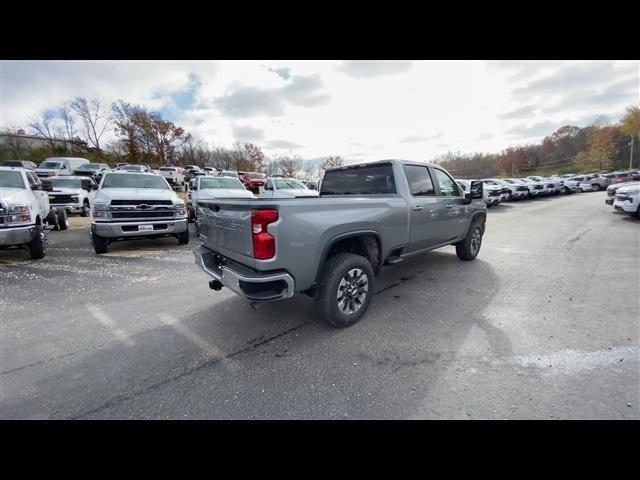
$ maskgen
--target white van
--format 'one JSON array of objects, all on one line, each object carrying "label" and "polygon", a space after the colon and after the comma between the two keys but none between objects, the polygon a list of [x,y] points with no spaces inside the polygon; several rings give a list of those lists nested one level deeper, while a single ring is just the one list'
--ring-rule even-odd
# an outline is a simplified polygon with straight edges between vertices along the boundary
[{"label": "white van", "polygon": [[39,167],[35,169],[35,173],[42,178],[59,175],[73,175],[76,169],[91,162],[87,159],[75,157],[50,157],[41,163]]}]

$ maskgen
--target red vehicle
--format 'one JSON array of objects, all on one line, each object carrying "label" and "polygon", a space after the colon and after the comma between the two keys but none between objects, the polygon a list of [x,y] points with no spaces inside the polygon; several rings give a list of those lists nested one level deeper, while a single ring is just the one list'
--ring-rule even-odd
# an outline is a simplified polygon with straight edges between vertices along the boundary
[{"label": "red vehicle", "polygon": [[248,189],[255,192],[262,186],[266,183],[266,174],[254,172],[238,172],[238,176],[241,181],[245,186]]}]

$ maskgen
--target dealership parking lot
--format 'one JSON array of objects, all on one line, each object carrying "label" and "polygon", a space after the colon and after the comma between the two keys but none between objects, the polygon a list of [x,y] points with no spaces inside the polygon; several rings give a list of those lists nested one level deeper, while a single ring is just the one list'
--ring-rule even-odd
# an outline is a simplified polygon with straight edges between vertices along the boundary
[{"label": "dealership parking lot", "polygon": [[73,217],[70,231],[49,233],[49,250],[45,260],[30,260],[24,251],[0,251],[1,379],[0,419],[34,418],[353,418],[639,419],[640,384],[640,221],[604,205],[605,193],[597,192],[502,204],[488,210],[487,229],[479,257],[473,262],[460,262],[451,246],[383,270],[369,311],[360,323],[344,330],[333,330],[317,318],[311,299],[301,295],[287,301],[251,306],[229,290],[214,292],[208,288],[208,277],[193,264],[192,244],[181,247],[174,238],[115,243],[105,256],[93,253],[86,219]]}]

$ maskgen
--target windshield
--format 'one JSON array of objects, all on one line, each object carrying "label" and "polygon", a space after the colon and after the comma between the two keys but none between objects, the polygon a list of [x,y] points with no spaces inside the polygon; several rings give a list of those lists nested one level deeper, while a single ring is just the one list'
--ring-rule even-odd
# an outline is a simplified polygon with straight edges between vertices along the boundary
[{"label": "windshield", "polygon": [[200,180],[200,189],[239,189],[246,190],[242,184],[239,180],[232,178],[219,177],[215,178],[204,178]]},{"label": "windshield", "polygon": [[126,174],[119,174],[115,173],[106,175],[102,184],[102,188],[137,188],[160,189],[171,189],[162,176],[154,175]]},{"label": "windshield", "polygon": [[301,183],[297,181],[293,180],[274,180],[274,182],[276,189],[306,189],[306,187]]},{"label": "windshield", "polygon": [[54,177],[49,180],[54,188],[71,188],[78,189],[82,188],[82,179],[56,178]]},{"label": "windshield", "polygon": [[17,188],[24,189],[26,188],[23,181],[21,173],[16,171],[0,171],[0,188]]},{"label": "windshield", "polygon": [[100,164],[88,163],[90,164],[85,164],[80,166],[77,170],[96,170],[102,167],[101,166]]},{"label": "windshield", "polygon": [[144,167],[143,166],[133,165],[128,165],[120,167],[120,170],[129,171],[143,171],[144,169]]},{"label": "windshield", "polygon": [[61,169],[63,168],[63,164],[61,162],[45,161],[41,163],[39,168],[48,169]]}]

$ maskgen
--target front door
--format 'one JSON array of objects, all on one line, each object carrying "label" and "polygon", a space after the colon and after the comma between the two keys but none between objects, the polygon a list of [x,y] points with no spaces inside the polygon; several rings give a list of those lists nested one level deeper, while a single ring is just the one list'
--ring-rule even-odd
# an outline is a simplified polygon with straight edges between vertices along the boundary
[{"label": "front door", "polygon": [[466,220],[464,198],[464,193],[457,183],[447,173],[440,169],[436,168],[432,168],[437,186],[437,198],[440,209],[440,213],[442,217],[440,234],[441,242],[442,243],[458,238],[464,235],[466,227]]}]

